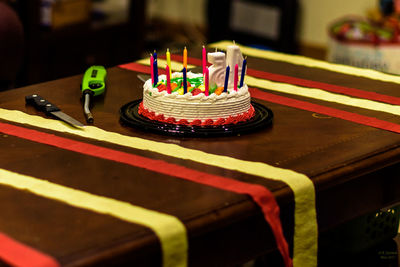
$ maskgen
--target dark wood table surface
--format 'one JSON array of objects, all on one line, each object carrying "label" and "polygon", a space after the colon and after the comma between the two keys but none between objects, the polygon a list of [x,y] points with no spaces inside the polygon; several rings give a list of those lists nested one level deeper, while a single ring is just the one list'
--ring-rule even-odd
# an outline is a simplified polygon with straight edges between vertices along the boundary
[{"label": "dark wood table surface", "polygon": [[[260,100],[254,100],[268,107],[275,113],[272,126],[256,132],[237,136],[205,138],[187,138],[161,135],[132,128],[121,124],[119,118],[119,107],[142,96],[142,83],[134,71],[113,67],[108,70],[106,95],[95,100],[92,110],[95,119],[94,126],[109,131],[159,142],[169,143],[214,154],[252,161],[261,162],[307,175],[315,185],[318,226],[320,234],[357,217],[394,204],[400,201],[400,134],[395,133],[312,112]],[[0,168],[36,177],[45,177],[52,182],[81,190],[130,202],[134,204],[176,216],[186,225],[189,237],[189,266],[226,266],[242,263],[276,249],[272,234],[259,208],[247,195],[234,193],[178,179],[132,166],[83,155],[11,136],[0,135]],[[0,209],[3,215],[0,221],[0,231],[21,242],[55,257],[63,265],[96,265],[129,264],[136,266],[149,265],[160,265],[161,260],[159,243],[156,237],[148,228],[123,221],[113,217],[77,208],[24,191],[0,185]],[[235,171],[163,155],[143,150],[124,147],[87,139],[65,133],[53,133],[56,135],[172,163],[218,175],[265,186],[273,193],[281,209],[281,219],[285,235],[291,248],[293,242],[294,212],[293,193],[285,183],[261,178]],[[37,84],[0,93],[0,108],[16,110],[41,116],[45,115],[26,105],[24,98],[27,94],[37,93],[57,105],[66,113],[84,123],[79,87],[83,76],[79,75],[58,80]],[[385,94],[400,97],[400,85],[361,78],[288,64],[249,57],[248,62],[250,68],[353,87],[363,90],[375,90]],[[278,93],[276,94],[369,116],[378,115],[380,119],[400,123],[399,116],[370,111],[347,106]],[[54,132],[3,120],[2,122],[47,132]]]}]

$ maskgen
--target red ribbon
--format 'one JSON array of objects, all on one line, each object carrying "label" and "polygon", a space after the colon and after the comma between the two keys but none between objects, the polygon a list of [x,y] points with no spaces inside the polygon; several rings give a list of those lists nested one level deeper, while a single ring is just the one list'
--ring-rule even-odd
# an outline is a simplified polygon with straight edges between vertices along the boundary
[{"label": "red ribbon", "polygon": [[40,267],[59,267],[59,264],[54,258],[36,250],[13,239],[9,237],[2,233],[0,233],[0,257],[3,261],[12,266],[25,267],[33,267],[31,266]]},{"label": "red ribbon", "polygon": [[400,125],[386,121],[380,120],[379,119],[345,111],[316,104],[304,101],[294,99],[265,92],[255,88],[249,88],[249,91],[252,97],[266,101],[296,108],[301,109],[342,119],[365,125],[398,133],[400,133]]},{"label": "red ribbon", "polygon": [[0,122],[0,132],[28,140],[91,156],[109,160],[149,170],[155,172],[205,185],[210,186],[224,190],[242,194],[248,194],[261,209],[265,219],[269,224],[274,235],[278,249],[280,252],[287,267],[292,266],[292,261],[290,257],[288,245],[283,234],[279,213],[279,207],[272,193],[267,189],[260,185],[246,183],[229,178],[198,171],[193,169],[159,160],[152,159],[120,151],[98,146],[61,137],[51,134]]}]

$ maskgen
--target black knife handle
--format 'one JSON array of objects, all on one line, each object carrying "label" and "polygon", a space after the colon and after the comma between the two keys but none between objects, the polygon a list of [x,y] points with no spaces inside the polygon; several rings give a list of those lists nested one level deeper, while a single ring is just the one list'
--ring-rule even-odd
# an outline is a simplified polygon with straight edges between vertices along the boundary
[{"label": "black knife handle", "polygon": [[56,106],[51,103],[40,96],[36,94],[32,94],[25,97],[26,103],[33,106],[37,109],[44,112],[49,113],[57,111],[60,111],[60,109]]}]

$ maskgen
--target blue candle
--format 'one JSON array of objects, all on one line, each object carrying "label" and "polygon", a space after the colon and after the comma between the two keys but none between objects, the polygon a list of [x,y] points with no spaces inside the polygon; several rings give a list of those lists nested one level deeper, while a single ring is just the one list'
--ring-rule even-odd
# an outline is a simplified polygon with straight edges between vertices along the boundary
[{"label": "blue candle", "polygon": [[244,80],[246,68],[246,64],[247,62],[245,58],[243,61],[241,73],[241,78],[239,88],[243,87]]},{"label": "blue candle", "polygon": [[155,49],[153,55],[154,60],[157,60],[157,54]]},{"label": "blue candle", "polygon": [[158,69],[157,60],[154,60],[153,64],[154,76],[154,86],[156,86],[158,82]]},{"label": "blue candle", "polygon": [[226,68],[226,72],[225,79],[224,88],[223,92],[227,92],[228,87],[229,75],[230,71],[230,67],[228,65]]},{"label": "blue candle", "polygon": [[187,77],[186,68],[183,68],[183,94],[186,94],[187,92]]}]

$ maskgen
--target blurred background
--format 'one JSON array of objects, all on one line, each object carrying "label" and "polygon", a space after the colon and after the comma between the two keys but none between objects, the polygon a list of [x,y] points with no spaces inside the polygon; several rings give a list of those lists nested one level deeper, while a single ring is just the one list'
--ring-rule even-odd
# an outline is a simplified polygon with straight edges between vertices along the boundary
[{"label": "blurred background", "polygon": [[[4,77],[0,77],[0,87],[4,88],[17,87],[81,73],[90,65],[99,64],[109,67],[135,60],[155,50],[161,53],[168,48],[172,51],[181,51],[185,45],[189,48],[224,39],[235,40],[239,43],[261,48],[325,59],[328,46],[327,26],[334,20],[346,14],[364,15],[367,10],[378,5],[376,0],[255,0],[221,0],[217,1],[201,0],[53,0],[0,0],[0,37],[0,57],[4,61],[0,70]],[[10,14],[5,13],[6,6],[10,7],[16,14],[21,25],[9,18]],[[17,31],[10,38],[7,34],[6,26]],[[16,80],[12,77],[17,72]]]}]

